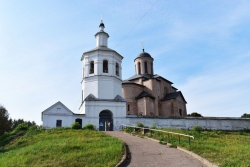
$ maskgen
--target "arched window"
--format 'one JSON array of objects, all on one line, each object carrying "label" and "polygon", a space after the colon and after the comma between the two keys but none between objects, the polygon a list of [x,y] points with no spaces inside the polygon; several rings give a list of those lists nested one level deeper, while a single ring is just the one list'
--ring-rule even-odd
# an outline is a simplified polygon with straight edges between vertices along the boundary
[{"label": "arched window", "polygon": [[90,74],[94,73],[94,61],[91,61],[90,64],[90,73],[89,71]]},{"label": "arched window", "polygon": [[147,65],[147,61],[144,62],[145,73],[148,73]]},{"label": "arched window", "polygon": [[108,62],[109,61],[105,60],[103,62],[103,73],[108,73]]},{"label": "arched window", "polygon": [[116,75],[119,76],[119,66],[117,62],[116,65]]},{"label": "arched window", "polygon": [[138,62],[138,74],[141,74],[141,64],[142,63]]},{"label": "arched window", "polygon": [[153,62],[151,62],[151,73],[153,76]]}]

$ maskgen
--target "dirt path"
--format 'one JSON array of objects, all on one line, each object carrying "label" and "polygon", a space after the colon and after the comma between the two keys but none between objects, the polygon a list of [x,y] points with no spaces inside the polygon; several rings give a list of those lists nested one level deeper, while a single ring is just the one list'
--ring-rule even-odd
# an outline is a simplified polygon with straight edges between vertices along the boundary
[{"label": "dirt path", "polygon": [[170,148],[153,141],[146,139],[134,136],[117,131],[111,131],[107,132],[104,132],[110,135],[121,139],[122,140],[128,145],[131,156],[131,158],[127,163],[125,166],[134,167],[203,167],[207,166],[203,164],[198,160],[183,152],[179,150],[174,148]]}]

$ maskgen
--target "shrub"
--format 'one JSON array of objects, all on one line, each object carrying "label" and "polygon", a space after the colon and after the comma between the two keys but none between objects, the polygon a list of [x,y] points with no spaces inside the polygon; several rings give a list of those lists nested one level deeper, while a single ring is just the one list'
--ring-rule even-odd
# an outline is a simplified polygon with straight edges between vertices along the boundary
[{"label": "shrub", "polygon": [[142,123],[138,122],[137,125],[137,127],[144,127],[144,125]]},{"label": "shrub", "polygon": [[80,124],[78,122],[74,122],[71,126],[72,129],[81,129],[82,128]]},{"label": "shrub", "polygon": [[193,129],[193,131],[200,133],[202,131],[202,127],[200,126],[194,126]]},{"label": "shrub", "polygon": [[126,133],[132,133],[134,130],[134,128],[132,127],[127,127],[125,130]]},{"label": "shrub", "polygon": [[245,113],[240,117],[243,118],[250,118],[250,114]]},{"label": "shrub", "polygon": [[14,139],[14,136],[9,133],[5,132],[4,134],[0,136],[0,148],[5,149],[3,147],[7,144],[13,139]]},{"label": "shrub", "polygon": [[92,130],[96,130],[96,129],[95,125],[91,124],[86,124],[83,129]]},{"label": "shrub", "polygon": [[24,123],[22,123],[18,125],[11,133],[12,134],[16,134],[22,131],[27,131],[28,129],[28,124]]},{"label": "shrub", "polygon": [[187,115],[187,116],[196,117],[204,117],[202,115],[196,112],[194,112],[192,113]]},{"label": "shrub", "polygon": [[156,124],[155,122],[151,127],[151,129],[157,129]]}]

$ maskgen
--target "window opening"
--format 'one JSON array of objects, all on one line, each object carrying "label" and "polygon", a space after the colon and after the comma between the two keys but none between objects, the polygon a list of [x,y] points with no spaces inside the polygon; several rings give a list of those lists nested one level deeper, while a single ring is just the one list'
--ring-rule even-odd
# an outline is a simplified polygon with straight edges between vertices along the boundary
[{"label": "window opening", "polygon": [[56,127],[61,127],[62,125],[62,120],[57,120],[56,123]]},{"label": "window opening", "polygon": [[138,62],[138,74],[141,74],[141,64],[142,63]]},{"label": "window opening", "polygon": [[90,64],[90,73],[89,71],[90,74],[94,73],[94,61],[91,61]]},{"label": "window opening", "polygon": [[128,103],[127,108],[129,112],[130,110],[130,105]]},{"label": "window opening", "polygon": [[119,66],[117,62],[116,65],[116,75],[119,76]]},{"label": "window opening", "polygon": [[105,60],[103,62],[103,73],[108,73],[108,62],[109,61]]},{"label": "window opening", "polygon": [[179,111],[180,116],[182,116],[182,110],[180,108]]},{"label": "window opening", "polygon": [[151,73],[153,76],[153,62],[151,62]]},{"label": "window opening", "polygon": [[147,62],[145,60],[144,65],[145,69],[145,73],[148,73],[147,66]]}]

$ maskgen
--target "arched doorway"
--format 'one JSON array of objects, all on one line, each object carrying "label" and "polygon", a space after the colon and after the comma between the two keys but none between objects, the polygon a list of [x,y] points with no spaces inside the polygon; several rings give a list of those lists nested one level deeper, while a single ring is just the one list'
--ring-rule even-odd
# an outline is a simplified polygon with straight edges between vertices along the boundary
[{"label": "arched doorway", "polygon": [[107,110],[104,110],[100,112],[99,117],[99,131],[113,131],[113,116],[111,111]]},{"label": "arched doorway", "polygon": [[74,120],[76,121],[74,122],[78,122],[81,126],[82,128],[82,119],[78,118]]}]

